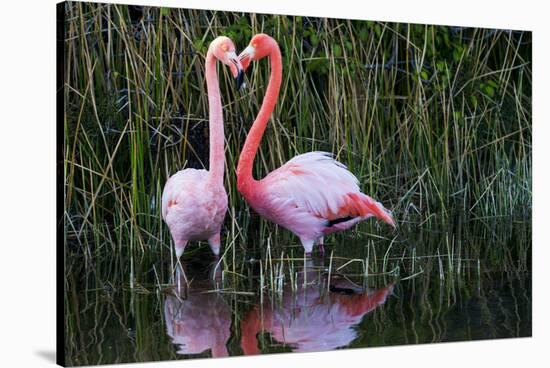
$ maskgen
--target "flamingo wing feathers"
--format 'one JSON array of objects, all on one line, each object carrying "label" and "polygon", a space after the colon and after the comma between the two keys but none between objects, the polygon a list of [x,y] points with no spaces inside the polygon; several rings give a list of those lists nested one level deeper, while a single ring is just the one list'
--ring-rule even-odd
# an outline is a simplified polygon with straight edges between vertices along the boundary
[{"label": "flamingo wing feathers", "polygon": [[[168,213],[175,209],[186,208],[183,204],[191,199],[195,196],[194,192],[199,192],[197,187],[206,180],[207,174],[206,170],[187,169],[179,171],[169,178],[164,188],[162,195],[162,208],[161,212],[164,220],[167,220]],[[193,209],[191,209],[191,216]]]},{"label": "flamingo wing feathers", "polygon": [[186,169],[178,172],[171,177],[166,184],[162,196],[162,217],[168,225],[172,233],[177,232],[176,237],[185,236],[187,240],[205,240],[219,231],[223,222],[227,206],[227,198],[223,186],[219,187],[208,186],[208,172],[205,170]]},{"label": "flamingo wing feathers", "polygon": [[335,160],[330,153],[316,151],[296,156],[278,169],[274,171],[261,181],[273,196],[293,201],[296,206],[305,209],[314,216],[323,218],[333,223],[328,226],[343,224],[347,222],[374,216],[394,226],[390,213],[380,203],[360,192],[357,178],[341,163]]}]

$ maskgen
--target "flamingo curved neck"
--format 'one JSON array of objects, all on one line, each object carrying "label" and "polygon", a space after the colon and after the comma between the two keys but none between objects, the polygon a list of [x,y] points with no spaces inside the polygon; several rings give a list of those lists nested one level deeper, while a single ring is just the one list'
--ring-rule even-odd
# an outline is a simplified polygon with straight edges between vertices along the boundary
[{"label": "flamingo curved neck", "polygon": [[223,116],[218,76],[216,68],[216,58],[213,53],[209,49],[206,59],[206,78],[209,108],[209,181],[223,186],[223,179],[225,162],[224,145],[224,129]]},{"label": "flamingo curved neck", "polygon": [[240,193],[247,193],[252,187],[256,183],[252,175],[254,157],[257,153],[260,143],[270,117],[275,107],[280,89],[282,78],[282,60],[280,50],[277,44],[273,42],[269,56],[271,67],[271,73],[267,89],[259,112],[249,132],[242,150],[237,168],[237,186]]}]

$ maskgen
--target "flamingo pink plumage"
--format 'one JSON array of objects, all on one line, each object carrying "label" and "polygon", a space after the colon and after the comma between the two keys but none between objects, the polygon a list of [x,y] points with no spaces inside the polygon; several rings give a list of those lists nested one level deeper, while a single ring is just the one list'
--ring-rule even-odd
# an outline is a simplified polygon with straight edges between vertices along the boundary
[{"label": "flamingo pink plumage", "polygon": [[239,83],[242,78],[243,68],[237,57],[233,43],[228,37],[218,37],[210,44],[206,58],[206,78],[209,106],[210,152],[209,159],[209,170],[184,169],[176,173],[169,178],[164,188],[162,196],[162,217],[169,227],[174,243],[176,256],[178,260],[189,241],[207,240],[214,254],[218,256],[220,247],[220,233],[227,208],[227,194],[223,185],[225,161],[224,148],[224,130],[222,109],[218,77],[216,69],[216,59],[230,67],[232,73]]},{"label": "flamingo pink plumage", "polygon": [[257,34],[251,40],[249,45],[239,56],[245,71],[251,60],[258,60],[268,55],[271,66],[271,74],[263,103],[247,137],[240,156],[237,171],[237,188],[251,207],[263,217],[291,231],[299,237],[306,253],[310,254],[316,241],[322,246],[324,235],[347,229],[361,221],[373,216],[395,227],[391,213],[381,204],[360,191],[357,178],[342,164],[332,158],[331,154],[324,152],[314,152],[298,155],[259,181],[254,179],[252,173],[253,162],[268,121],[277,101],[282,77],[282,62],[279,46],[273,38],[264,34]]}]

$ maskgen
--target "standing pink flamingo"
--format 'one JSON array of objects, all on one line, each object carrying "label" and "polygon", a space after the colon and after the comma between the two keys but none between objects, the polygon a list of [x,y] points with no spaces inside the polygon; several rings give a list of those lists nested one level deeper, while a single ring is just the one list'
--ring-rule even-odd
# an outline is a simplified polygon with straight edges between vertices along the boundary
[{"label": "standing pink flamingo", "polygon": [[237,170],[237,188],[251,207],[263,217],[291,231],[299,237],[306,253],[310,254],[314,244],[318,242],[323,252],[323,235],[347,229],[361,221],[373,216],[395,227],[391,213],[378,202],[360,192],[357,178],[341,163],[333,159],[331,154],[324,152],[314,152],[298,155],[259,181],[254,179],[252,174],[253,162],[268,121],[277,101],[282,77],[282,62],[279,46],[273,38],[264,34],[257,34],[251,40],[249,45],[239,56],[245,71],[251,60],[258,60],[268,56],[271,64],[271,75],[263,103],[247,137],[239,159]]},{"label": "standing pink flamingo", "polygon": [[169,228],[174,242],[177,259],[180,257],[189,241],[207,240],[214,254],[219,256],[220,242],[220,232],[227,208],[227,195],[223,183],[225,161],[224,148],[224,127],[218,77],[216,69],[216,59],[229,66],[239,85],[242,80],[243,68],[237,57],[233,43],[228,37],[217,37],[210,45],[206,57],[206,77],[209,105],[210,150],[209,159],[209,170],[184,169],[176,173],[169,178],[165,186],[162,196],[162,216]]}]

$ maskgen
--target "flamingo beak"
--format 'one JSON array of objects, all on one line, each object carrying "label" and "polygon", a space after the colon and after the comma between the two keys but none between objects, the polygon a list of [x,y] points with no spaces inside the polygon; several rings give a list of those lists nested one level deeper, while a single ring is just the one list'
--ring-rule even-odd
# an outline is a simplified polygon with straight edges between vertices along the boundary
[{"label": "flamingo beak", "polygon": [[237,56],[234,52],[228,52],[227,58],[229,62],[229,66],[232,73],[235,79],[236,79],[237,89],[239,89],[242,87],[244,80],[244,69],[241,63],[241,62]]},{"label": "flamingo beak", "polygon": [[244,70],[242,69],[240,69],[236,78],[236,83],[238,91],[239,90],[244,87]]},{"label": "flamingo beak", "polygon": [[250,62],[253,58],[255,53],[255,49],[254,47],[249,45],[249,46],[244,49],[240,54],[238,57],[242,64],[244,70],[246,71],[250,63]]}]

